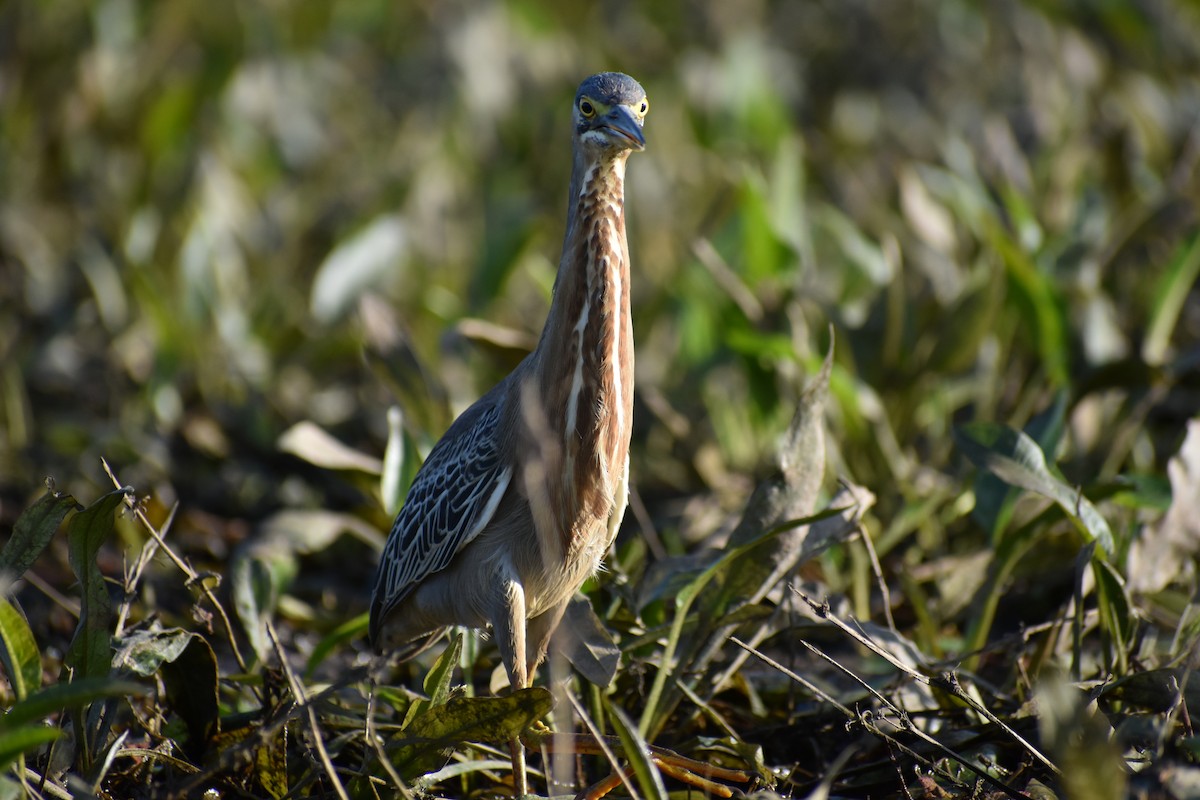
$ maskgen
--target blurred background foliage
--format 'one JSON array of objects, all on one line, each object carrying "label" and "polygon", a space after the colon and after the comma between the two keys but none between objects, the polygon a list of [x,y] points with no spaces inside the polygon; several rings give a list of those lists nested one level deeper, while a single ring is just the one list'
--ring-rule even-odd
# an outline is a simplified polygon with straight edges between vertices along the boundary
[{"label": "blurred background foliage", "polygon": [[1161,470],[1195,409],[1200,304],[1195,301],[1200,13],[1188,2],[928,2],[452,3],[8,2],[0,9],[0,499],[7,524],[50,476],[85,498],[102,486],[101,455],[162,508],[180,499],[185,514],[253,521],[282,506],[362,506],[358,493],[281,457],[275,441],[291,423],[311,419],[367,453],[383,451],[386,406],[399,400],[414,441],[427,445],[462,407],[505,372],[538,332],[556,267],[568,166],[567,107],[579,77],[605,67],[631,72],[651,96],[647,152],[634,158],[629,185],[639,383],[634,481],[646,499],[713,495],[732,508],[789,415],[800,383],[834,329],[838,336],[833,466],[879,494],[878,519],[895,520],[910,505],[951,500],[943,478],[958,469],[947,433],[954,422],[988,418],[1020,426],[1063,396],[1067,405],[1062,457],[1074,481]]},{"label": "blurred background foliage", "polygon": [[[158,525],[178,503],[170,540],[198,572],[232,573],[242,543],[295,556],[242,580],[233,598],[255,651],[268,647],[258,620],[277,606],[285,643],[318,662],[349,635],[351,660],[364,657],[360,629],[336,627],[366,610],[377,545],[392,519],[377,478],[393,404],[401,409],[407,473],[458,412],[508,371],[534,342],[548,305],[561,240],[569,165],[569,104],[580,78],[605,68],[630,72],[648,89],[647,151],[632,157],[628,186],[638,384],[632,471],[635,493],[614,566],[616,584],[655,561],[729,532],[834,334],[826,490],[842,475],[876,494],[865,522],[892,596],[881,598],[861,544],[838,545],[803,572],[868,620],[894,610],[899,627],[930,657],[971,658],[990,645],[994,679],[1016,710],[1045,654],[1072,646],[1056,627],[1070,614],[1080,541],[1070,521],[1069,487],[1080,486],[1111,525],[1114,551],[1093,561],[1106,637],[1097,661],[1068,658],[1075,679],[1134,664],[1182,664],[1196,643],[1194,544],[1180,487],[1197,487],[1196,453],[1171,462],[1200,406],[1200,7],[1182,0],[913,0],[613,2],[307,2],[6,0],[0,7],[0,539],[41,492],[46,475],[86,503],[110,489],[103,456]],[[985,421],[1027,431],[1062,477],[1037,474],[1065,511],[974,475],[953,437],[956,427]],[[62,536],[22,582],[19,596],[52,675],[79,616]],[[171,565],[151,565],[132,618],[209,625]],[[127,515],[99,554],[104,576],[120,575],[124,547],[147,537]],[[1039,624],[1049,643],[1017,667],[1000,634]],[[1161,531],[1167,556],[1124,561],[1145,530]],[[1073,730],[1069,710],[1042,718],[1049,746]],[[653,653],[634,642],[628,698]],[[299,423],[314,423],[357,452],[341,451]],[[1122,580],[1155,599],[1131,610]],[[661,602],[636,611],[664,624]]]},{"label": "blurred background foliage", "polygon": [[[610,68],[638,77],[650,95],[646,152],[632,157],[628,189],[638,380],[632,476],[638,495],[628,523],[655,530],[670,553],[732,523],[834,332],[837,345],[828,422],[831,470],[870,488],[879,499],[865,523],[894,568],[987,549],[1000,528],[983,523],[951,436],[953,425],[978,420],[1058,426],[1042,441],[1070,481],[1127,503],[1111,520],[1122,548],[1142,518],[1167,504],[1166,464],[1200,405],[1200,225],[1200,11],[1193,3],[1146,0],[1087,2],[928,0],[613,2],[176,2],[7,0],[0,9],[0,520],[8,528],[50,475],[78,498],[93,498],[109,485],[99,463],[104,456],[159,520],[179,501],[173,537],[214,568],[267,517],[283,508],[347,510],[387,530],[375,481],[321,470],[280,450],[279,437],[295,423],[311,420],[363,453],[383,455],[389,405],[400,405],[409,443],[422,452],[458,412],[511,368],[540,331],[556,269],[569,167],[569,105],[580,78]],[[315,602],[334,621],[364,611],[374,556],[361,547],[310,577]]]}]

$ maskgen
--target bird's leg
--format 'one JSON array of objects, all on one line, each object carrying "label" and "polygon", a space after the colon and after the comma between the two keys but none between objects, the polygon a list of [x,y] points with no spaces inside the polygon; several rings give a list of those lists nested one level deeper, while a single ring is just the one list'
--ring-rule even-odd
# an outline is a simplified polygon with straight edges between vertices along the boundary
[{"label": "bird's leg", "polygon": [[568,603],[564,602],[555,607],[528,621],[526,636],[526,664],[527,674],[532,677],[546,656],[553,632],[558,626],[566,610]]},{"label": "bird's leg", "polygon": [[[523,584],[515,577],[504,580],[500,594],[500,607],[494,616],[493,625],[498,646],[509,677],[511,687],[515,690],[529,688],[531,674],[528,669],[526,658],[526,639],[525,594]],[[514,792],[517,797],[524,797],[528,792],[528,785],[524,749],[519,737],[510,740],[510,751],[513,770]]]}]

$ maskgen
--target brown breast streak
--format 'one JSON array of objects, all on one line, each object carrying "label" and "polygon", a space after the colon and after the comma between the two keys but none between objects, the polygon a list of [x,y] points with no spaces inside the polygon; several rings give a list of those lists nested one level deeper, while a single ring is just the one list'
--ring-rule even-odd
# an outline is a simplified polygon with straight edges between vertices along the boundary
[{"label": "brown breast streak", "polygon": [[631,430],[633,365],[632,328],[630,315],[628,255],[623,212],[623,162],[592,168],[585,177],[575,211],[575,224],[564,254],[564,268],[560,273],[553,303],[566,313],[550,313],[556,329],[547,331],[543,384],[549,433],[562,437],[562,467],[547,474],[549,498],[554,509],[565,557],[587,545],[589,537],[606,535],[606,525],[627,458]]}]

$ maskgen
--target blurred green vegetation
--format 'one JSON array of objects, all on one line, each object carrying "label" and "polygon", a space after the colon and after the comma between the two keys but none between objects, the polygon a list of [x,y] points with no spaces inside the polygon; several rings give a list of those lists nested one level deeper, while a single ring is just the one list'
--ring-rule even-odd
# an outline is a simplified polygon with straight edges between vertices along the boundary
[{"label": "blurred green vegetation", "polygon": [[[40,495],[46,475],[82,501],[110,491],[104,457],[158,526],[178,502],[170,537],[197,570],[227,574],[233,550],[270,538],[279,511],[343,511],[334,527],[361,525],[359,539],[299,548],[302,563],[257,601],[280,608],[300,645],[365,611],[374,553],[362,542],[391,523],[373,476],[325,470],[280,449],[284,431],[310,420],[360,452],[383,457],[389,405],[401,406],[410,465],[457,413],[509,370],[540,330],[556,269],[569,167],[568,108],[579,79],[603,68],[629,72],[648,89],[647,150],[630,160],[628,191],[638,379],[632,477],[642,512],[628,514],[621,564],[637,560],[636,528],[655,532],[665,553],[681,554],[731,527],[834,333],[826,490],[842,475],[878,497],[865,521],[903,629],[930,656],[967,660],[996,637],[1065,613],[1080,544],[1069,511],[978,478],[954,439],[955,426],[992,421],[1025,431],[1047,455],[1057,487],[1080,487],[1112,527],[1114,575],[1096,591],[1121,592],[1130,545],[1171,503],[1166,467],[1200,408],[1200,9],[1183,0],[1083,2],[932,0],[625,3],[306,2],[286,3],[9,0],[0,6],[0,532]],[[1177,626],[1166,662],[1192,646],[1190,553],[1135,615],[1165,626],[1121,651],[1145,662]],[[880,618],[868,556],[850,545],[833,549],[809,569],[865,619]],[[27,585],[18,593],[43,645],[64,651],[77,619]],[[147,610],[187,627],[191,600],[167,565],[155,562]],[[144,543],[146,533],[124,516],[101,556],[105,573],[119,575],[122,547]],[[72,592],[63,549],[33,570],[59,592]]]}]

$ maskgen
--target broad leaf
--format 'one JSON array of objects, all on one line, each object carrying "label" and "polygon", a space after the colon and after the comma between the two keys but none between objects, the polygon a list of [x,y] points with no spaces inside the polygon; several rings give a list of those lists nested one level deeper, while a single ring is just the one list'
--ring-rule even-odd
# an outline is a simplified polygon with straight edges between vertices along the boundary
[{"label": "broad leaf", "polygon": [[596,614],[589,600],[578,592],[568,605],[563,622],[554,634],[554,642],[560,652],[564,654],[579,673],[592,684],[603,687],[608,686],[615,676],[619,666],[621,650],[614,642],[610,634]]},{"label": "broad leaf", "polygon": [[1106,521],[1082,493],[1051,473],[1043,452],[1036,442],[1024,433],[1000,424],[979,422],[956,428],[955,437],[960,449],[975,465],[992,473],[1005,482],[1040,494],[1056,502],[1089,540],[1094,540],[1106,553],[1111,554],[1114,546],[1111,531]]},{"label": "broad leaf", "polygon": [[80,619],[64,663],[74,669],[76,678],[100,677],[108,675],[111,661],[112,612],[108,586],[96,562],[98,551],[111,534],[116,510],[124,501],[130,490],[118,489],[103,496],[86,509],[76,514],[68,524],[68,551],[70,563],[80,583],[81,601]]},{"label": "broad leaf", "polygon": [[446,759],[445,752],[463,742],[505,744],[512,741],[551,710],[553,701],[549,691],[540,686],[516,691],[501,697],[454,697],[442,705],[430,708],[411,722],[401,736],[402,746],[392,759],[403,776],[423,774],[441,765]]},{"label": "broad leaf", "polygon": [[0,553],[0,572],[7,572],[13,580],[20,578],[42,553],[54,536],[67,513],[79,507],[71,495],[48,492],[20,515],[15,523],[11,536]]},{"label": "broad leaf", "polygon": [[215,655],[210,645],[202,636],[193,635],[176,658],[165,662],[161,665],[161,672],[169,703],[186,725],[189,735],[187,751],[192,757],[198,758],[203,754],[208,742],[219,728],[218,667]]}]

